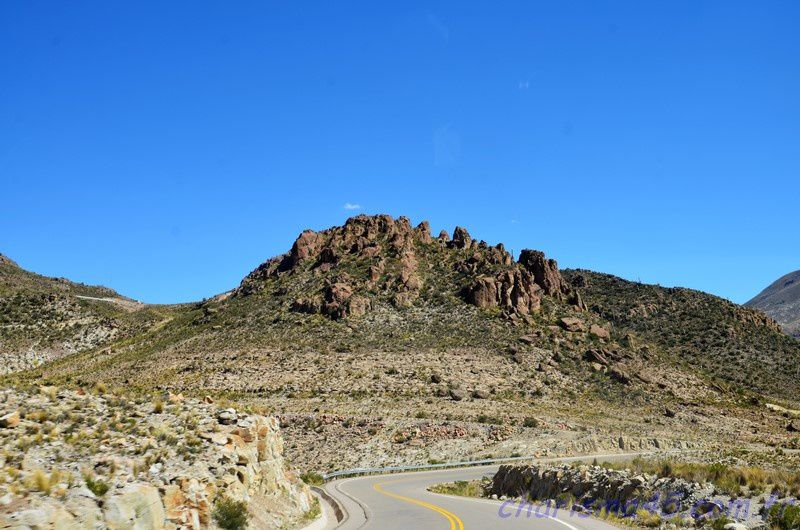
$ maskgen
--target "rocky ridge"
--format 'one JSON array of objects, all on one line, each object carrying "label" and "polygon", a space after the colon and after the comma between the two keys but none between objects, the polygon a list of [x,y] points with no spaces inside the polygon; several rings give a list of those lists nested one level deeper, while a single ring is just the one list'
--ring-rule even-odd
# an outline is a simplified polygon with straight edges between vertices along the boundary
[{"label": "rocky ridge", "polygon": [[204,402],[173,395],[152,401],[47,387],[32,391],[0,390],[0,443],[4,450],[0,463],[0,522],[4,527],[137,528],[186,528],[215,527],[214,506],[221,497],[247,503],[254,526],[273,528],[299,519],[312,507],[308,488],[286,469],[283,457],[283,443],[276,419],[215,406],[209,398]]},{"label": "rocky ridge", "polygon": [[431,237],[429,223],[423,222],[414,228],[406,217],[395,219],[387,215],[371,216],[362,215],[348,220],[345,225],[318,232],[307,230],[300,235],[288,253],[265,262],[244,279],[234,296],[247,296],[262,290],[267,280],[307,274],[308,294],[291,300],[291,309],[301,312],[323,314],[335,319],[364,316],[375,302],[388,302],[398,308],[407,308],[417,303],[434,273],[435,265],[429,258],[436,256],[449,270],[455,282],[455,294],[474,306],[486,309],[496,308],[509,315],[522,316],[537,312],[545,295],[569,301],[579,308],[583,305],[579,297],[562,279],[555,261],[546,258],[542,252],[523,250],[517,263],[501,244],[490,246],[486,242],[473,239],[464,227],[456,227],[451,238],[444,231],[436,238]]}]

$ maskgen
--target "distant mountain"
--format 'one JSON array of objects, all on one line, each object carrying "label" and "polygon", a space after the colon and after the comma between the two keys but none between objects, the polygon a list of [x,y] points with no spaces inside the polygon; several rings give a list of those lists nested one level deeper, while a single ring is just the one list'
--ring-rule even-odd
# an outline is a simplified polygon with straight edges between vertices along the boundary
[{"label": "distant mountain", "polygon": [[794,336],[800,338],[800,270],[788,274],[778,279],[745,305],[759,309],[776,320],[785,332]]}]

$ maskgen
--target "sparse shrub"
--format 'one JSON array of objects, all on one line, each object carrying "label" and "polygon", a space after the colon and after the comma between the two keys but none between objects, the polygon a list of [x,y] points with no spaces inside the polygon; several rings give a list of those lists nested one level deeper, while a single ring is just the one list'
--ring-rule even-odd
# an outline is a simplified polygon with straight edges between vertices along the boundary
[{"label": "sparse shrub", "polygon": [[477,418],[478,423],[498,425],[503,425],[503,420],[502,418],[490,416],[486,414],[480,414]]},{"label": "sparse shrub", "polygon": [[101,497],[105,495],[109,489],[109,485],[100,479],[96,478],[91,475],[87,473],[88,474],[84,474],[84,480],[88,489],[95,495],[98,497]]},{"label": "sparse shrub", "polygon": [[450,483],[437,484],[430,487],[429,489],[431,492],[443,494],[454,495],[469,497],[481,497],[483,493],[483,488],[480,481],[475,480],[471,481],[458,481]]},{"label": "sparse shrub", "polygon": [[725,526],[733,522],[730,518],[722,516],[712,518],[710,526],[711,530],[724,530]]},{"label": "sparse shrub", "polygon": [[767,518],[768,523],[773,529],[782,530],[795,530],[800,528],[800,505],[784,504],[776,504],[770,508]]},{"label": "sparse shrub", "polygon": [[225,530],[243,530],[247,528],[249,516],[247,503],[243,501],[236,501],[227,497],[223,497],[216,502],[213,513],[213,517],[217,524]]},{"label": "sparse shrub", "polygon": [[539,424],[538,420],[536,418],[532,417],[525,417],[523,423],[523,427],[530,428],[538,428]]},{"label": "sparse shrub", "polygon": [[674,476],[674,470],[672,465],[670,461],[665,460],[660,463],[660,467],[658,471],[658,475],[663,478],[669,478]]},{"label": "sparse shrub", "polygon": [[650,511],[645,509],[638,509],[636,512],[636,518],[639,525],[648,528],[657,528],[661,526],[662,520],[659,514]]},{"label": "sparse shrub", "polygon": [[53,487],[57,485],[61,479],[61,473],[57,470],[53,470],[49,476],[43,469],[36,469],[30,477],[28,487],[33,490],[41,492],[48,496],[51,492]]},{"label": "sparse shrub", "polygon": [[155,414],[159,414],[163,413],[164,409],[164,404],[163,400],[159,399],[156,399],[153,404],[153,411]]},{"label": "sparse shrub", "polygon": [[322,476],[318,473],[313,471],[308,471],[310,472],[303,473],[300,478],[307,484],[312,485],[318,486],[323,484],[324,480]]},{"label": "sparse shrub", "polygon": [[312,504],[310,508],[303,516],[303,521],[313,521],[319,518],[321,514],[321,507],[317,498],[314,498]]}]

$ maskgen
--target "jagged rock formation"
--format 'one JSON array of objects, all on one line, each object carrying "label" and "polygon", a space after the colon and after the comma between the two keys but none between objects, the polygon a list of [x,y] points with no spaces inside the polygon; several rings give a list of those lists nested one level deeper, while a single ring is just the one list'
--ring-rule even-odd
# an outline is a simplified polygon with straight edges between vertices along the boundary
[{"label": "jagged rock formation", "polygon": [[788,274],[780,278],[770,285],[745,305],[762,311],[779,323],[783,331],[800,339],[800,270]]},{"label": "jagged rock formation", "polygon": [[[0,393],[1,409],[15,411],[16,421],[0,423],[0,444],[4,451],[0,497],[0,523],[3,527],[60,528],[124,528],[155,529],[169,527],[196,528],[213,526],[212,512],[216,501],[224,497],[245,502],[257,527],[275,528],[299,519],[312,506],[308,488],[287,470],[283,458],[283,443],[276,418],[243,413],[171,394],[162,402],[55,389],[51,387],[32,392],[5,390]],[[49,432],[35,444],[33,432]]]},{"label": "jagged rock formation", "polygon": [[345,225],[320,232],[305,230],[296,240],[289,253],[266,262],[246,277],[235,293],[241,297],[261,291],[269,280],[288,275],[311,274],[309,293],[292,300],[291,307],[297,311],[322,314],[337,319],[362,316],[370,310],[374,302],[387,301],[399,308],[414,306],[426,285],[426,279],[446,267],[458,273],[451,287],[464,301],[481,308],[497,308],[505,312],[521,315],[533,314],[540,308],[543,295],[569,300],[579,308],[584,307],[578,296],[564,281],[554,260],[548,260],[540,251],[524,250],[517,264],[502,245],[492,246],[472,238],[464,227],[456,227],[451,238],[444,232],[435,239],[431,237],[429,223],[423,222],[414,228],[406,217],[395,219],[386,215],[370,217],[364,215],[348,219]]}]

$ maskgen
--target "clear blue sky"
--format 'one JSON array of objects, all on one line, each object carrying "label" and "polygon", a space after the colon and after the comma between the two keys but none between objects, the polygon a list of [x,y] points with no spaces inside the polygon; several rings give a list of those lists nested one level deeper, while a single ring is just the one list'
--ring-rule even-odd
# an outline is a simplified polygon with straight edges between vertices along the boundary
[{"label": "clear blue sky", "polygon": [[352,213],[386,213],[430,220],[435,231],[461,224],[479,238],[514,249],[541,248],[565,267],[590,268],[648,282],[694,287],[743,302],[777,277],[800,267],[797,202],[800,170],[800,3],[792,1],[627,1],[402,3],[390,8],[382,2],[44,2],[11,0],[0,3],[0,250],[33,271],[112,286],[124,294],[150,302],[190,301],[230,289],[259,262],[287,250],[300,230],[341,224]]}]

